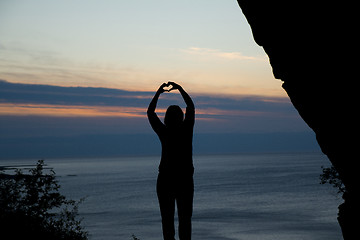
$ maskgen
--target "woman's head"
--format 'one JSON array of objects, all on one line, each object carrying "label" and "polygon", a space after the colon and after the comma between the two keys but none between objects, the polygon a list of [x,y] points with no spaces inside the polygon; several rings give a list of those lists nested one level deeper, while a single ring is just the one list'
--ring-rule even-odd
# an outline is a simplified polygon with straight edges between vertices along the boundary
[{"label": "woman's head", "polygon": [[172,106],[169,106],[166,112],[164,122],[167,127],[175,127],[181,125],[182,121],[183,123],[184,114],[182,110],[179,106],[175,105],[170,105]]}]

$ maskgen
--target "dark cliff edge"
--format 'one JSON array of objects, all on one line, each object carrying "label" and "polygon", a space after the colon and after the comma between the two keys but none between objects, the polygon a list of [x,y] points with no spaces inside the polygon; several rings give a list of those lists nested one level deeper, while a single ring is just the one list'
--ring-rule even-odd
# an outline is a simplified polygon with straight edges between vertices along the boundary
[{"label": "dark cliff edge", "polygon": [[359,124],[358,115],[359,103],[355,79],[358,79],[357,73],[358,33],[358,22],[359,14],[355,12],[357,2],[315,1],[288,1],[270,0],[266,1],[252,0],[238,0],[241,9],[251,27],[255,42],[263,47],[269,58],[275,78],[282,80],[284,88],[298,112],[311,129],[315,132],[318,143],[338,172],[347,190],[343,197],[345,202],[339,206],[338,220],[341,227],[344,239],[355,239],[358,234],[356,230],[360,222],[360,199],[359,195],[360,187],[360,169],[357,168],[359,160],[357,149],[358,145]]}]

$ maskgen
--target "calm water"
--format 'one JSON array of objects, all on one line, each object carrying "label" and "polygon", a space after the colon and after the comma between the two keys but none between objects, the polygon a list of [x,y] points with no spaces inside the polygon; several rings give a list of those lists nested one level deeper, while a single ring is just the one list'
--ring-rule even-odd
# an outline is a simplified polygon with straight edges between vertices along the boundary
[{"label": "calm water", "polygon": [[[336,220],[337,208],[341,200],[329,186],[319,185],[319,178],[322,165],[329,166],[329,162],[322,154],[271,154],[200,156],[194,156],[195,174],[195,189],[193,223],[193,239],[198,240],[246,240],[290,240],[336,240],[341,239],[341,232]],[[61,183],[61,192],[73,199],[86,198],[80,208],[80,214],[84,218],[83,224],[91,235],[89,239],[100,240],[130,240],[133,233],[142,240],[162,240],[160,216],[155,188],[159,157],[129,157],[127,158],[81,159],[49,159],[44,162],[54,169]]]}]

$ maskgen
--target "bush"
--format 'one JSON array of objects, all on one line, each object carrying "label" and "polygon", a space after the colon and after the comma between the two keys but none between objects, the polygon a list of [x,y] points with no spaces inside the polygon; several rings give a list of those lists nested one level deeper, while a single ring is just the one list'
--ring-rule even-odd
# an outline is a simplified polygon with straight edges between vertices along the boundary
[{"label": "bush", "polygon": [[69,239],[83,240],[87,239],[88,233],[82,229],[81,220],[77,220],[78,212],[78,206],[83,200],[76,201],[68,199],[59,192],[60,186],[56,179],[55,172],[51,169],[48,174],[44,174],[44,160],[39,160],[35,168],[29,170],[29,174],[23,174],[21,170],[16,169],[14,175],[10,175],[0,172],[0,225],[2,229],[1,233],[2,239],[42,239],[62,240]]},{"label": "bush", "polygon": [[136,235],[132,234],[132,240],[141,240],[135,236]]},{"label": "bush", "polygon": [[326,168],[322,166],[322,168],[321,166],[323,172],[320,176],[320,184],[326,184],[326,183],[330,184],[335,188],[337,189],[337,193],[339,194],[347,192],[346,191],[345,186],[340,178],[338,173],[334,167],[335,166],[328,167]]}]

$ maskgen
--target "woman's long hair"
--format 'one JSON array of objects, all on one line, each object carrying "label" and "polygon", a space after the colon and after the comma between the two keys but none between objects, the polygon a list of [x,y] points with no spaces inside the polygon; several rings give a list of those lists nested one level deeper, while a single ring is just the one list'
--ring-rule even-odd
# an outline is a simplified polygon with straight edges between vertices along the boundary
[{"label": "woman's long hair", "polygon": [[166,127],[171,127],[169,128],[180,126],[182,123],[184,118],[184,114],[181,108],[177,105],[172,105],[170,106],[169,106],[166,112],[164,120]]}]

